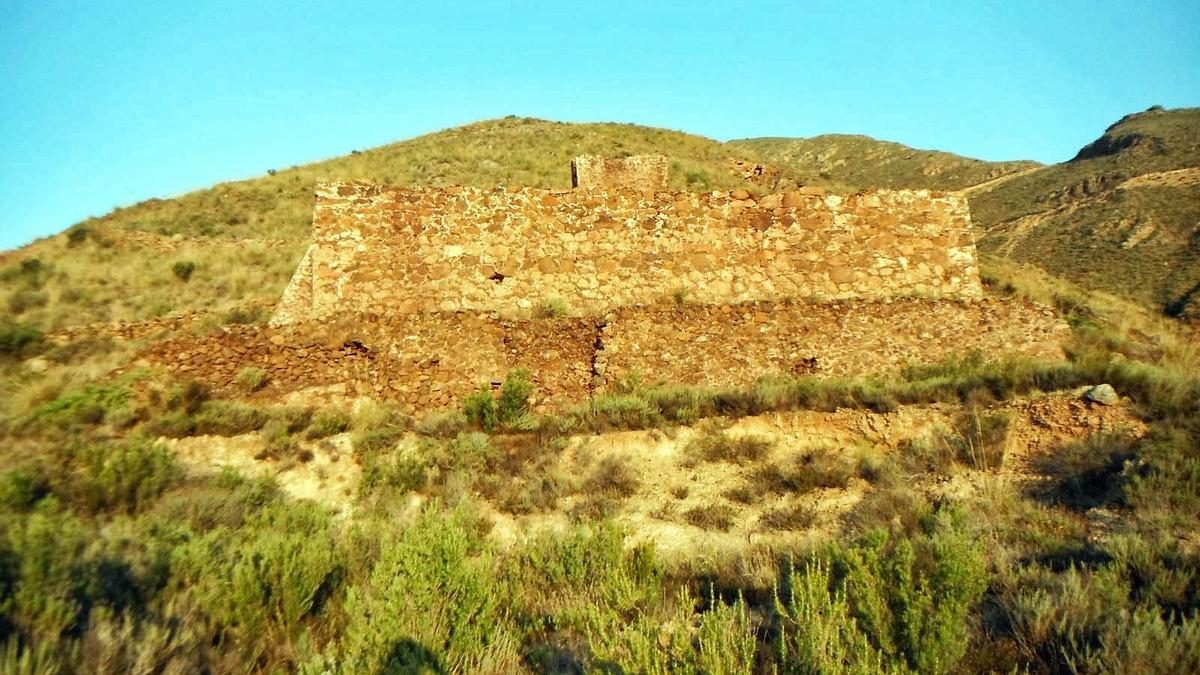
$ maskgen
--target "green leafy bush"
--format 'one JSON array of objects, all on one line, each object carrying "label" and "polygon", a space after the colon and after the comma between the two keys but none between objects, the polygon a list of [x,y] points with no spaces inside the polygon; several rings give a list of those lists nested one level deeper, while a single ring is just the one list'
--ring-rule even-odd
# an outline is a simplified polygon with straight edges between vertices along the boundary
[{"label": "green leafy bush", "polygon": [[184,409],[176,410],[162,414],[148,423],[146,428],[151,434],[177,438],[200,435],[234,436],[260,430],[270,419],[270,414],[259,408],[236,402],[214,400],[201,402],[195,412],[190,414]]},{"label": "green leafy bush", "polygon": [[51,493],[50,482],[41,467],[34,466],[9,469],[0,475],[0,508],[15,511],[25,511],[34,506],[37,502]]},{"label": "green leafy bush", "polygon": [[383,541],[379,559],[365,584],[349,589],[345,602],[347,625],[340,649],[328,660],[339,662],[339,672],[506,672],[520,669],[518,642],[505,601],[506,591],[495,571],[492,552],[461,511],[445,515],[430,511],[396,538]]},{"label": "green leafy bush", "polygon": [[172,272],[179,280],[185,282],[189,281],[197,268],[197,264],[192,261],[177,261],[172,266]]},{"label": "green leafy bush", "polygon": [[489,433],[493,432],[497,428],[498,419],[495,399],[489,387],[484,385],[476,392],[465,399],[463,406],[464,414],[468,422],[477,428]]},{"label": "green leafy bush", "polygon": [[64,430],[79,426],[94,426],[116,418],[127,409],[130,392],[122,383],[101,385],[88,385],[69,392],[37,408],[18,422],[18,427],[30,432],[40,428],[49,427]]},{"label": "green leafy bush", "polygon": [[986,590],[986,569],[981,550],[951,522],[951,517],[943,513],[930,523],[931,532],[914,540],[891,540],[884,531],[875,531],[855,546],[832,549],[832,564],[813,559],[801,569],[793,568],[784,577],[781,590],[777,590],[777,608],[785,623],[778,642],[779,658],[790,672],[874,672],[905,670],[927,673],[953,672],[966,653],[968,639],[966,617]]},{"label": "green leafy bush", "polygon": [[570,309],[566,301],[561,298],[552,298],[541,301],[534,310],[534,317],[543,319],[564,317],[570,315]]},{"label": "green leafy bush", "polygon": [[76,449],[74,462],[78,467],[78,473],[71,487],[77,494],[77,502],[92,513],[112,509],[130,514],[145,506],[180,478],[180,473],[173,454],[162,444],[142,437],[135,437],[122,442],[86,444]]},{"label": "green leafy bush", "polygon": [[343,556],[328,513],[320,507],[308,504],[278,504],[265,509],[237,529],[217,528],[177,548],[172,559],[173,579],[222,630],[251,645],[261,642],[269,634],[295,635],[305,619],[320,612],[336,583]]},{"label": "green leafy bush", "polygon": [[518,369],[507,374],[502,384],[496,406],[496,416],[499,423],[510,428],[521,428],[525,430],[532,428],[531,413],[529,405],[529,399],[534,390],[534,385],[530,382],[528,370]]},{"label": "green leafy bush", "polygon": [[345,432],[350,427],[350,419],[340,411],[333,409],[326,409],[318,412],[312,419],[305,432],[305,436],[310,440],[316,440]]},{"label": "green leafy bush", "polygon": [[6,317],[0,320],[0,357],[25,358],[37,353],[46,345],[42,332],[35,326],[19,322]]}]

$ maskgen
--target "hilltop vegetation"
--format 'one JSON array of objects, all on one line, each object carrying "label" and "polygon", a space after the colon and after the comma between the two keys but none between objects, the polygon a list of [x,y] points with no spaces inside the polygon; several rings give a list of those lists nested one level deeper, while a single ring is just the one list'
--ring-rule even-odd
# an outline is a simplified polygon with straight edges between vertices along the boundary
[{"label": "hilltop vegetation", "polygon": [[1022,175],[971,195],[972,216],[983,235],[979,239],[980,254],[1007,257],[1038,265],[1055,274],[1094,288],[1118,293],[1173,315],[1186,315],[1200,284],[1200,157],[1200,109],[1152,110],[1124,117],[1071,160]]},{"label": "hilltop vegetation", "polygon": [[[385,400],[323,407],[266,398],[268,372],[246,366],[225,398],[164,368],[137,367],[159,332],[127,338],[102,330],[45,335],[47,328],[206,309],[206,318],[175,330],[210,330],[220,323],[264,321],[307,242],[311,183],[321,178],[366,178],[394,183],[566,186],[568,158],[579,152],[667,152],[677,188],[740,186],[727,164],[733,144],[624,125],[494,120],[170,200],[155,200],[77,226],[5,259],[0,271],[0,673],[182,672],[425,673],[1200,672],[1200,353],[1195,333],[1123,299],[999,259],[984,260],[988,293],[1052,304],[1072,326],[1068,362],[1039,363],[972,353],[876,378],[771,377],[747,388],[679,387],[633,379],[574,408],[539,414],[530,405],[530,372],[509,372],[495,397],[487,384],[461,407],[410,418]],[[1119,426],[1055,447],[1031,459],[1028,475],[1009,470],[1021,441],[1009,426],[1013,406],[1041,406],[1050,397],[1093,415],[1077,388],[1106,381],[1124,398],[1120,408],[1140,434]],[[766,436],[731,432],[735,422],[857,414],[878,436],[899,433],[889,425],[908,410],[918,409],[948,421],[885,451],[863,439],[820,443],[791,440],[789,455]],[[653,543],[655,527],[736,539],[736,546],[670,556]],[[297,499],[283,484],[333,471],[356,477],[324,502]],[[672,484],[649,481],[634,461],[677,447],[681,470]],[[238,443],[254,448],[245,472],[186,461],[183,448],[231,463]],[[950,158],[942,180],[970,181],[993,170]],[[1139,144],[1104,142],[1079,163],[1111,159]],[[912,165],[886,161],[879,180],[910,180]],[[504,536],[516,518],[547,526],[528,538]],[[818,497],[840,504],[837,519],[817,512]],[[631,517],[634,501],[652,493],[656,505]],[[617,452],[612,431],[640,440]]]},{"label": "hilltop vegetation", "polygon": [[957,190],[989,180],[1040,166],[1032,161],[989,162],[938,151],[921,150],[860,135],[831,134],[802,139],[776,138],[759,138],[731,141],[727,146],[756,154],[805,184],[831,183],[836,188],[847,191],[871,188]]},{"label": "hilltop vegetation", "polygon": [[[472,124],[312,164],[275,170],[260,178],[228,183],[169,199],[154,199],[73,225],[65,234],[35,243],[0,260],[0,298],[10,314],[45,330],[92,321],[136,319],[200,309],[226,314],[276,302],[307,245],[310,231],[313,186],[317,181],[359,179],[410,186],[433,185],[570,187],[570,159],[579,154],[619,155],[658,152],[670,157],[670,182],[674,189],[712,190],[742,187],[760,192],[732,169],[732,161],[769,162],[752,144],[719,142],[678,132],[624,124],[569,124],[522,118],[508,118]],[[916,159],[902,161],[905,170],[932,175],[932,184],[959,184],[1024,165],[1001,165],[956,158],[947,166],[944,153],[922,153],[891,144],[858,139],[853,148],[865,156],[848,163],[842,160],[827,177],[802,171],[801,182],[832,187],[893,185],[890,164],[875,165],[880,152],[895,156],[916,152]],[[194,266],[186,280],[175,274],[176,265]]]}]

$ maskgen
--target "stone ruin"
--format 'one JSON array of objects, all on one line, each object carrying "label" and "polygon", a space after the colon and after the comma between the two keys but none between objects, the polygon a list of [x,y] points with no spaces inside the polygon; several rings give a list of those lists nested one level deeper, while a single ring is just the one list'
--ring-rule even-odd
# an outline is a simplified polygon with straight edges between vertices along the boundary
[{"label": "stone ruin", "polygon": [[572,186],[577,189],[592,190],[631,190],[642,193],[654,193],[667,189],[668,164],[666,157],[659,155],[637,155],[620,158],[609,158],[582,154],[571,161]]},{"label": "stone ruin", "polygon": [[[624,161],[625,170],[609,171],[591,157],[574,163],[579,190],[389,187],[359,182],[320,185],[314,210],[313,241],[267,327],[236,327],[216,336],[184,336],[160,346],[162,361],[182,374],[232,389],[238,371],[249,364],[269,371],[268,395],[310,388],[336,395],[369,395],[421,409],[458,405],[469,393],[519,367],[530,370],[542,405],[577,403],[635,373],[646,383],[743,387],[770,375],[850,376],[884,372],[970,350],[1059,360],[1067,327],[1051,309],[1021,300],[983,297],[967,203],[952,193],[880,190],[838,196],[813,188],[758,196],[745,191],[694,193],[665,191],[665,162]],[[629,167],[661,166],[646,173]]]}]

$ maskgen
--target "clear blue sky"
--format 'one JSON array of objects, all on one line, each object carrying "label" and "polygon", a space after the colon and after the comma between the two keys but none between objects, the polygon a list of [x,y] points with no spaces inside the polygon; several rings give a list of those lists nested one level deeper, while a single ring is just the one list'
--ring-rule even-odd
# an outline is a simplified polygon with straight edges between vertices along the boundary
[{"label": "clear blue sky", "polygon": [[161,1],[151,2],[0,0],[0,248],[9,248],[119,206],[336,155],[475,120],[513,114],[571,121],[621,121],[675,128],[724,140],[752,136],[806,136],[834,132],[856,133],[993,160],[1026,158],[1062,162],[1123,114],[1159,104],[1169,107],[1200,106],[1200,3],[1194,0],[931,2],[608,3],[561,0],[546,3]]}]

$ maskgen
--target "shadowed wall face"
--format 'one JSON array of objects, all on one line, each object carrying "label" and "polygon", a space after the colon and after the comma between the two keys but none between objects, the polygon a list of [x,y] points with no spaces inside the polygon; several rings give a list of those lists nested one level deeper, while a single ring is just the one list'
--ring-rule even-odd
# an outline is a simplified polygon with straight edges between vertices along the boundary
[{"label": "shadowed wall face", "polygon": [[844,196],[792,192],[755,198],[746,194],[607,191],[486,190],[463,188],[409,190],[362,183],[321,185],[314,213],[314,240],[272,320],[277,325],[349,313],[394,314],[468,310],[493,311],[512,317],[530,316],[542,302],[561,301],[575,313],[596,316],[625,306],[651,304],[677,297],[705,305],[760,301],[870,299],[909,296],[964,299],[983,295],[966,201],[956,195],[916,191],[880,191]]}]

